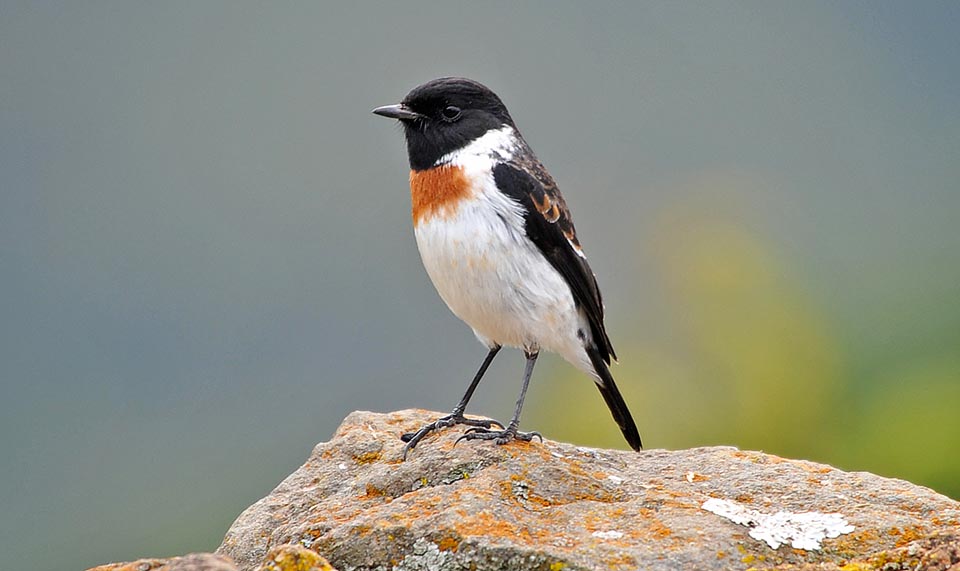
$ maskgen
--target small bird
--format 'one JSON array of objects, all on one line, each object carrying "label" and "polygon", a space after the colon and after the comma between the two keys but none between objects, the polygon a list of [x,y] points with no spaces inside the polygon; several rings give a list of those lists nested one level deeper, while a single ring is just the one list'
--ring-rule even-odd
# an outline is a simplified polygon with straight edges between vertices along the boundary
[{"label": "small bird", "polygon": [[[470,427],[458,440],[492,440],[497,444],[542,437],[539,433],[518,431],[522,406],[536,360],[542,349],[557,353],[592,377],[630,447],[641,450],[640,434],[607,366],[617,357],[603,324],[604,309],[598,285],[578,240],[568,208],[555,183],[521,135],[502,100],[486,86],[467,78],[445,77],[426,82],[410,91],[401,103],[375,108],[372,113],[399,121],[403,127],[409,160],[413,223],[421,260],[438,293],[453,313],[470,326],[489,351],[461,401],[450,414],[401,437],[405,441],[404,458],[428,433],[461,423]],[[465,408],[488,367],[503,345],[522,349],[527,361],[513,417],[506,427],[494,420],[465,418]]]}]

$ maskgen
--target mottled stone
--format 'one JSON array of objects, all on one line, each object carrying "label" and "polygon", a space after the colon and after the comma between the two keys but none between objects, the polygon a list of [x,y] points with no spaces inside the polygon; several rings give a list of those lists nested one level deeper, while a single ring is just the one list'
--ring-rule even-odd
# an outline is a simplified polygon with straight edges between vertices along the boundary
[{"label": "mottled stone", "polygon": [[274,547],[265,557],[257,571],[336,571],[328,561],[313,551],[300,546],[287,544]]},{"label": "mottled stone", "polygon": [[238,571],[238,569],[229,558],[225,556],[206,553],[198,553],[178,557],[159,559],[143,559],[131,562],[116,563],[95,567],[87,571]]},{"label": "mottled stone", "polygon": [[[498,445],[487,442],[454,443],[464,427],[455,427],[427,437],[403,462],[400,436],[441,415],[427,410],[384,413],[355,412],[348,416],[329,442],[319,444],[304,464],[264,498],[246,510],[231,527],[218,553],[229,555],[243,571],[259,569],[271,548],[290,544],[320,553],[340,570],[436,570],[717,569],[785,566],[831,569],[873,569],[885,557],[916,557],[949,561],[957,549],[956,537],[939,535],[958,530],[960,504],[923,487],[866,473],[847,473],[822,464],[723,447],[638,452],[592,449],[552,441]],[[799,549],[788,543],[776,549],[750,536],[749,516],[739,524],[702,508],[711,499],[726,500],[745,507],[742,513],[770,514],[791,522],[806,522],[796,514],[835,514],[844,521],[818,541],[797,543],[820,549]]]}]

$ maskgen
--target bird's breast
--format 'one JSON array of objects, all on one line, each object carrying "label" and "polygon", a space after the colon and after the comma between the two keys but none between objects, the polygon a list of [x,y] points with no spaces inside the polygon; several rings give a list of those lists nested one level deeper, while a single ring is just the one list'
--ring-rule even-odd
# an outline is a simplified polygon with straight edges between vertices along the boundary
[{"label": "bird's breast", "polygon": [[575,364],[581,364],[582,344],[576,332],[584,327],[569,286],[525,234],[522,207],[497,189],[490,170],[475,172],[466,169],[472,195],[459,201],[455,208],[430,217],[423,217],[414,230],[424,266],[436,289],[453,313],[468,324],[482,340],[503,345],[528,348],[540,347],[559,353]]},{"label": "bird's breast", "polygon": [[474,194],[470,179],[462,167],[454,165],[444,165],[424,170],[410,170],[410,186],[412,202],[412,214],[414,226],[418,227],[422,222],[438,218],[449,218],[455,215],[462,201],[470,199]]}]

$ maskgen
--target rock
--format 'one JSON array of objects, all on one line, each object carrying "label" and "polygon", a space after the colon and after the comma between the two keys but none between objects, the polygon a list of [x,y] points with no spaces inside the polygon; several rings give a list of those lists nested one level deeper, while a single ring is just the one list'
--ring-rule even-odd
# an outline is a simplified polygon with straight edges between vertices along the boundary
[{"label": "rock", "polygon": [[[143,559],[133,562],[117,563],[95,567],[87,571],[240,571],[230,558],[225,556],[205,553],[201,553],[166,559]],[[337,571],[323,557],[312,551],[298,545],[281,545],[269,551],[256,571]]]},{"label": "rock", "polygon": [[854,560],[843,565],[828,563],[778,566],[770,569],[777,571],[942,571],[960,571],[960,535],[941,535],[913,541],[901,547],[876,553],[865,559]]},{"label": "rock", "polygon": [[960,504],[921,486],[865,473],[847,473],[826,465],[723,447],[635,452],[593,449],[550,441],[497,446],[488,442],[453,443],[464,429],[458,426],[427,437],[403,462],[400,436],[441,415],[427,410],[386,413],[355,412],[347,417],[329,442],[318,445],[306,462],[267,496],[246,510],[230,528],[218,553],[231,557],[242,571],[261,569],[271,547],[296,546],[320,553],[341,570],[441,570],[718,569],[780,566],[784,569],[912,569],[925,560],[931,569],[953,569],[959,552]]},{"label": "rock", "polygon": [[228,557],[206,553],[198,553],[166,559],[143,559],[131,562],[109,564],[92,568],[87,571],[239,571]]},{"label": "rock", "polygon": [[336,571],[327,560],[313,551],[297,545],[280,545],[269,552],[262,562],[257,571]]}]

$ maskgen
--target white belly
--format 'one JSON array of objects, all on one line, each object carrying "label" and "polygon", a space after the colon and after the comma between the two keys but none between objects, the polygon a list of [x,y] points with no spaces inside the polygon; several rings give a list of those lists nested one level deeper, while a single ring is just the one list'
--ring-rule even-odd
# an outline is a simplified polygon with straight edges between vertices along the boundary
[{"label": "white belly", "polygon": [[469,325],[483,343],[517,347],[533,351],[541,348],[558,353],[571,363],[587,371],[593,370],[583,348],[582,338],[589,330],[586,320],[577,308],[569,287],[560,275],[525,236],[519,206],[488,185],[480,195],[460,203],[456,213],[421,221],[416,227],[415,233],[423,264],[437,290],[452,312]]}]

